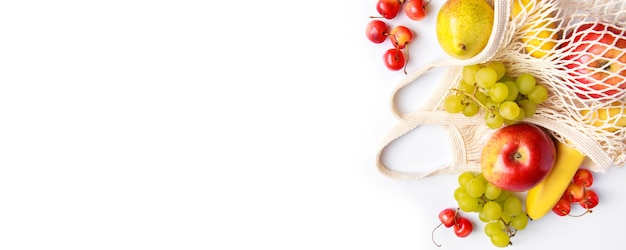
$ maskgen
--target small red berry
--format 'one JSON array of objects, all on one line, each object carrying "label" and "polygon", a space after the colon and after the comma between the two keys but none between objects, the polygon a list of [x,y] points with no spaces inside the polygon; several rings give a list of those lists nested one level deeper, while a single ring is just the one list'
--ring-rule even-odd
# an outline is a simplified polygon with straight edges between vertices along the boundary
[{"label": "small red berry", "polygon": [[582,199],[579,201],[579,205],[584,208],[589,210],[589,209],[593,208],[598,205],[599,201],[598,194],[597,196],[596,192],[590,189],[585,189],[584,195]]},{"label": "small red berry", "polygon": [[571,210],[571,203],[565,199],[563,198],[561,198],[555,205],[552,209],[552,210],[556,215],[563,216],[570,214]]},{"label": "small red berry", "polygon": [[386,23],[380,20],[372,20],[367,24],[366,29],[366,36],[371,42],[376,43],[380,43],[384,42],[389,34],[388,31],[388,27]]},{"label": "small red berry", "polygon": [[454,233],[459,237],[466,237],[472,232],[473,228],[472,222],[463,217],[457,217],[457,221],[454,225]]},{"label": "small red berry", "polygon": [[383,17],[387,19],[392,19],[397,16],[401,8],[402,3],[398,0],[379,0],[376,6],[376,8],[379,14]]},{"label": "small red berry", "polygon": [[439,218],[445,227],[452,227],[455,223],[457,212],[457,210],[450,208],[449,208],[442,210],[439,214]]},{"label": "small red berry", "polygon": [[396,71],[401,69],[404,67],[405,63],[405,58],[402,50],[401,50],[397,48],[392,48],[388,50],[383,54],[383,59],[385,64],[388,69]]},{"label": "small red berry", "polygon": [[593,177],[592,173],[588,169],[580,168],[579,168],[573,177],[573,182],[581,186],[586,188],[591,186],[593,183]]}]

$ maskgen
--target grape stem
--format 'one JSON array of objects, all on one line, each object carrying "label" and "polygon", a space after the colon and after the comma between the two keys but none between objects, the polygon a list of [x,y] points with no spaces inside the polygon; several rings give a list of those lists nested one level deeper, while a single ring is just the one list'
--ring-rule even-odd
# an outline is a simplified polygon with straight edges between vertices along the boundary
[{"label": "grape stem", "polygon": [[471,94],[469,94],[459,89],[453,88],[450,90],[458,92],[471,99],[480,106],[487,111],[491,112],[493,114],[494,109],[491,109],[480,102],[475,96],[476,92],[477,92],[478,88],[475,88],[473,93]]}]

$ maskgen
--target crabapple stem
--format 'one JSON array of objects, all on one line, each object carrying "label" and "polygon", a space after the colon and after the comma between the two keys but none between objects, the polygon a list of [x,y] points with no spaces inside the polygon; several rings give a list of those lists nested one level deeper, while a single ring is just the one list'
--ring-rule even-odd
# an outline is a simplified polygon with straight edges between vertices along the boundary
[{"label": "crabapple stem", "polygon": [[409,46],[407,46],[405,47],[406,51],[406,56],[404,66],[404,71],[405,75],[407,75],[407,71],[406,69],[409,59],[409,54],[410,56],[408,49],[409,51]]},{"label": "crabapple stem", "polygon": [[434,233],[438,227],[439,228],[443,223],[444,222],[440,223],[437,227],[436,226],[433,230],[431,234],[431,238],[433,242],[437,247],[441,247],[441,245],[436,242],[434,238]]},{"label": "crabapple stem", "polygon": [[567,214],[571,217],[580,217],[586,214],[591,213],[592,213],[592,210],[588,208],[584,208],[587,210],[581,214],[577,215],[575,215]]}]

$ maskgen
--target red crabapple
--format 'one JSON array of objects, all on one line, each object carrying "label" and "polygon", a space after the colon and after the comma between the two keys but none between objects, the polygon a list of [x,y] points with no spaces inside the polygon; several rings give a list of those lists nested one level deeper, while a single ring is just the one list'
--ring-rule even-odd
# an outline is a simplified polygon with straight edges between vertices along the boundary
[{"label": "red crabapple", "polygon": [[426,5],[428,5],[428,3],[424,4],[422,0],[410,0],[404,4],[404,14],[412,20],[417,21],[424,19],[426,15]]},{"label": "red crabapple", "polygon": [[404,49],[409,43],[413,41],[414,38],[413,33],[408,27],[402,25],[398,25],[393,28],[389,33],[392,44],[396,47],[400,49]]},{"label": "red crabapple", "polygon": [[405,58],[403,52],[403,51],[398,48],[391,48],[386,51],[383,55],[383,59],[385,64],[388,69],[396,71],[402,69],[405,65]]},{"label": "red crabapple", "polygon": [[402,4],[399,0],[379,0],[376,6],[376,8],[379,14],[383,17],[387,19],[392,19],[397,16],[397,15],[400,11]]},{"label": "red crabapple", "polygon": [[380,43],[384,42],[389,34],[388,31],[388,27],[386,23],[380,20],[372,20],[367,24],[366,29],[366,37],[371,41],[374,43]]}]

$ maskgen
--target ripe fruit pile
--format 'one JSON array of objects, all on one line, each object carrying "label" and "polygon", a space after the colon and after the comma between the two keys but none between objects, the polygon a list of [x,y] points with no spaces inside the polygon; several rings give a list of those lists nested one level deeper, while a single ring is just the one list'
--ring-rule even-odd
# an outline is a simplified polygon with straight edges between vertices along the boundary
[{"label": "ripe fruit pile", "polygon": [[[384,21],[379,19],[373,19],[366,25],[366,37],[372,42],[378,44],[385,42],[388,36],[393,47],[385,51],[383,55],[383,60],[387,68],[391,70],[396,71],[404,68],[404,72],[406,75],[406,65],[408,61],[408,45],[414,40],[414,32],[405,25],[397,25],[392,28]],[[393,19],[403,10],[406,16],[410,19],[416,21],[422,20],[426,16],[425,8],[428,3],[424,4],[422,0],[378,0],[376,9],[380,16],[370,16],[370,18],[381,18],[389,20]]]},{"label": "ripe fruit pile", "polygon": [[598,205],[599,199],[595,191],[589,189],[593,183],[593,174],[587,169],[583,168],[579,168],[575,174],[560,199],[552,209],[555,214],[562,216],[570,215],[571,209],[571,204],[577,204],[586,210],[583,214],[579,215],[580,216],[591,212],[591,209]]},{"label": "ripe fruit pile", "polygon": [[529,219],[523,210],[521,200],[512,192],[498,188],[484,179],[482,173],[464,172],[458,176],[458,186],[454,193],[454,197],[457,202],[459,209],[465,212],[477,212],[479,220],[485,223],[484,232],[490,239],[493,245],[500,247],[505,247],[511,244],[510,238],[514,236],[516,232],[525,229],[528,223]]},{"label": "ripe fruit pile", "polygon": [[545,86],[538,84],[534,76],[528,73],[523,73],[516,77],[506,75],[506,66],[501,62],[494,61],[484,64],[478,64],[465,66],[462,70],[462,79],[452,93],[444,101],[444,110],[450,113],[461,113],[468,117],[478,114],[481,107],[484,111],[484,119],[487,126],[493,129],[499,128],[504,124],[511,124],[521,120],[526,117],[531,117],[535,114],[536,106],[548,99],[548,91]]}]

